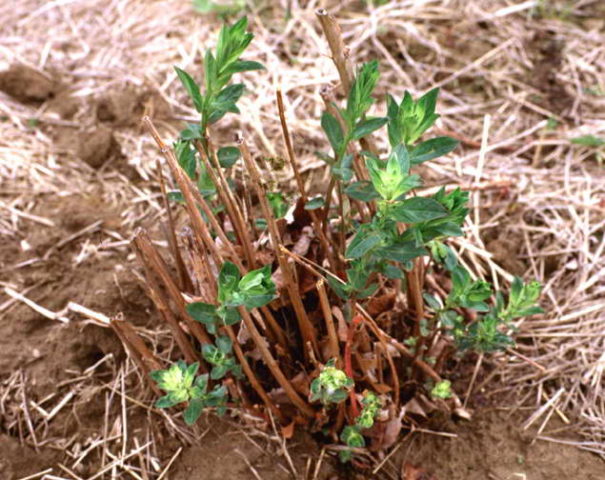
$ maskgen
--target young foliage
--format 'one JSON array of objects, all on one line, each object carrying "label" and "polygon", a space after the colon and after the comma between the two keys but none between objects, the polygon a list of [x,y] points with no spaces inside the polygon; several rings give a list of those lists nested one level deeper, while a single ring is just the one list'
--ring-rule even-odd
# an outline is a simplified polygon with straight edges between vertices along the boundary
[{"label": "young foliage", "polygon": [[207,344],[202,346],[202,354],[205,360],[213,366],[210,376],[214,381],[222,378],[229,373],[231,373],[236,377],[241,377],[241,366],[236,362],[235,358],[231,355],[233,346],[230,338],[226,336],[218,336],[215,341],[215,345]]},{"label": "young foliage", "polygon": [[188,366],[184,361],[179,361],[165,370],[157,370],[150,373],[151,378],[155,381],[160,389],[164,390],[167,394],[156,401],[155,408],[169,408],[187,401],[188,405],[183,414],[184,421],[191,426],[198,419],[204,409],[209,407],[216,408],[218,413],[222,414],[225,410],[225,404],[227,397],[226,387],[215,386],[213,390],[208,391],[208,374],[196,376],[199,366],[197,362]]},{"label": "young foliage", "polygon": [[251,271],[242,277],[236,265],[228,261],[223,264],[218,277],[218,293],[217,298],[218,306],[202,302],[194,302],[187,305],[187,311],[195,320],[203,324],[210,334],[216,334],[219,327],[237,324],[241,319],[237,308],[242,306],[249,310],[265,306],[275,298],[276,289],[271,277],[270,265]]},{"label": "young foliage", "polygon": [[337,110],[343,124],[330,113],[326,112],[321,116],[321,125],[333,150],[334,157],[325,157],[332,167],[332,173],[342,181],[347,182],[352,178],[351,165],[354,157],[346,152],[351,141],[359,140],[377,130],[386,124],[389,119],[382,117],[365,118],[365,115],[374,102],[372,95],[379,76],[378,61],[372,61],[363,65],[358,71],[348,95],[346,108]]},{"label": "young foliage", "polygon": [[335,367],[335,360],[329,360],[321,371],[318,377],[313,380],[310,387],[311,394],[310,399],[313,402],[319,400],[323,405],[327,405],[340,403],[346,399],[349,391],[354,385],[354,380],[347,376],[345,372]]},{"label": "young foliage", "polygon": [[536,305],[541,293],[541,286],[539,282],[533,281],[527,284],[523,283],[522,279],[518,277],[514,277],[511,287],[508,303],[506,307],[502,309],[503,303],[501,294],[498,299],[499,309],[499,317],[503,320],[507,322],[517,318],[543,313],[543,309]]},{"label": "young foliage", "polygon": [[431,391],[431,396],[435,398],[445,399],[449,399],[453,396],[451,388],[451,382],[448,380],[443,380],[438,382],[437,382]]},{"label": "young foliage", "polygon": [[239,59],[252,40],[253,34],[246,32],[247,26],[247,18],[243,17],[231,26],[226,25],[221,28],[215,52],[207,50],[204,59],[204,83],[205,89],[204,93],[190,74],[175,66],[177,75],[192,101],[195,108],[201,115],[200,130],[191,132],[197,135],[193,138],[202,138],[207,126],[219,120],[228,112],[239,113],[236,103],[244,92],[244,84],[228,84],[235,73],[263,69],[263,65],[255,61],[246,61]]},{"label": "young foliage", "polygon": [[[341,432],[340,439],[347,447],[354,448],[365,447],[365,440],[362,433],[362,430],[371,428],[374,424],[375,419],[382,405],[380,398],[372,392],[366,391],[361,402],[363,407],[361,413],[356,419],[354,424],[345,426]],[[351,459],[353,455],[350,449],[339,451],[339,457],[342,463],[346,463]]]},{"label": "young foliage", "polygon": [[412,145],[432,126],[439,117],[435,112],[437,97],[440,89],[433,89],[415,101],[409,92],[405,92],[402,100],[399,105],[391,95],[387,96],[388,128],[388,135],[391,146],[394,147],[402,143],[406,145]]}]

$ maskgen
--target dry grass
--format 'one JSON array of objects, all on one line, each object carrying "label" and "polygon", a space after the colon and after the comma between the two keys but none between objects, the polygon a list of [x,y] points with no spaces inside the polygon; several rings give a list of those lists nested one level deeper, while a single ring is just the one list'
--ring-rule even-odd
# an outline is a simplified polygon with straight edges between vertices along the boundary
[{"label": "dry grass", "polygon": [[[537,431],[537,439],[565,442],[567,432],[550,432],[548,422],[555,414],[583,438],[574,444],[605,456],[605,407],[603,391],[605,311],[605,173],[593,150],[569,144],[569,139],[588,133],[605,138],[605,22],[599,0],[578,0],[571,10],[541,9],[542,2],[439,0],[421,2],[409,0],[361,10],[346,4],[337,12],[354,62],[379,57],[382,66],[381,89],[401,96],[405,88],[417,93],[438,85],[442,88],[439,128],[463,140],[457,154],[428,166],[429,189],[442,184],[460,184],[473,188],[473,212],[469,219],[467,240],[457,243],[464,260],[477,276],[489,275],[501,283],[510,279],[508,258],[489,251],[483,241],[496,239],[520,259],[528,277],[536,277],[546,284],[543,304],[548,314],[521,324],[516,353],[497,358],[502,384],[518,393],[517,404],[530,408],[526,425]],[[1,5],[0,67],[17,62],[60,76],[72,96],[84,100],[73,120],[63,120],[45,105],[25,106],[0,92],[0,111],[7,119],[0,124],[0,234],[5,242],[28,242],[21,234],[27,227],[54,229],[57,219],[40,217],[33,212],[45,195],[68,196],[84,192],[102,196],[103,202],[121,209],[121,228],[127,232],[143,222],[152,223],[162,215],[153,170],[159,153],[138,126],[115,128],[114,134],[139,180],[135,185],[110,165],[97,171],[80,161],[71,149],[58,150],[48,132],[55,126],[81,130],[96,123],[88,104],[126,83],[153,90],[172,107],[173,116],[160,124],[166,137],[175,136],[180,121],[196,118],[176,80],[172,64],[196,73],[201,51],[215,35],[215,21],[192,13],[187,1],[26,1]],[[274,91],[279,84],[284,92],[286,113],[298,155],[311,186],[325,175],[312,152],[325,144],[318,120],[323,107],[319,91],[338,80],[313,12],[330,2],[292,2],[292,19],[284,20],[283,6],[256,8],[250,16],[256,38],[249,55],[267,65],[267,72],[247,76],[253,91],[240,102],[244,116],[226,118],[217,134],[229,139],[232,130],[243,129],[254,148],[274,158],[283,155]],[[109,389],[124,408],[88,446],[105,452],[99,470],[126,477],[167,478],[154,450],[154,437],[128,439],[126,411],[141,393],[125,390],[136,370],[130,362],[115,370],[114,383],[106,385],[94,377],[94,369],[68,387],[73,396],[48,399],[49,405],[31,409],[22,372],[2,372],[0,413],[12,412],[26,426],[54,420],[50,412],[71,402],[83,402],[98,389]],[[90,231],[73,240],[84,241],[80,257],[101,261],[126,255],[126,236],[102,227],[106,249],[86,242]],[[44,439],[44,429],[30,432],[29,441],[67,449],[75,462],[81,461],[80,438],[65,446],[64,439]],[[195,438],[163,414],[168,430],[187,443]],[[58,317],[81,321],[92,314],[67,310]],[[22,299],[11,295],[1,301],[0,314]],[[273,161],[274,174],[287,179],[291,174]],[[161,342],[162,332],[146,331],[148,338]],[[26,121],[37,117],[42,128],[32,129]],[[19,291],[19,286],[6,281],[1,286]],[[558,121],[554,130],[547,127],[548,118]],[[65,471],[55,470],[56,474],[77,478]],[[30,260],[44,265],[45,257]],[[13,269],[26,267],[5,262]]]}]

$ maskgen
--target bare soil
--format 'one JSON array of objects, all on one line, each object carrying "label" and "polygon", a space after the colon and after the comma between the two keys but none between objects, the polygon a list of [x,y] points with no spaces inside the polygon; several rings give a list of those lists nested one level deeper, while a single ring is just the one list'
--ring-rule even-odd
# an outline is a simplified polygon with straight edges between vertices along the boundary
[{"label": "bare soil", "polygon": [[[189,445],[166,430],[164,418],[148,408],[154,399],[135,373],[122,374],[129,364],[122,346],[110,330],[74,316],[68,323],[49,319],[0,291],[0,479],[14,480],[52,468],[52,474],[77,479],[58,465],[63,465],[83,479],[96,474],[108,461],[102,448],[93,448],[95,442],[127,430],[129,443],[110,442],[109,452],[133,448],[133,438],[142,445],[150,438],[155,438],[153,456],[159,460],[160,466],[144,465],[156,474],[175,458],[165,479],[292,479],[288,457],[277,448],[270,428],[258,435],[231,420],[206,417],[189,433],[197,439]],[[104,248],[117,235],[127,240],[134,225],[125,223],[122,213],[132,205],[127,193],[113,194],[101,175],[124,175],[135,186],[150,186],[127,161],[128,151],[120,140],[120,133],[136,130],[143,113],[163,121],[170,116],[171,106],[151,86],[117,85],[87,105],[69,93],[69,72],[42,72],[18,63],[0,74],[0,90],[24,105],[45,105],[62,119],[35,127],[54,140],[52,151],[60,165],[83,164],[91,187],[79,194],[39,193],[30,199],[32,214],[51,220],[54,226],[21,219],[18,233],[0,240],[0,280],[51,311],[62,311],[70,300],[111,317],[120,313],[141,329],[160,329],[159,319],[134,273],[136,261],[127,245]],[[396,445],[397,451],[377,474],[343,466],[326,454],[317,478],[404,478],[405,465],[419,467],[415,479],[466,480],[536,480],[576,478],[599,480],[605,478],[605,465],[597,456],[565,445],[535,439],[535,430],[522,431],[520,425],[532,412],[511,415],[490,406],[478,394],[473,400],[477,410],[471,422],[434,417],[421,424],[424,429],[458,436],[454,438],[434,433],[414,432]],[[537,103],[562,115],[571,106],[569,93],[553,73],[559,68],[564,41],[554,34],[541,32],[528,40],[526,45],[534,62],[528,82],[545,93]],[[524,273],[528,264],[516,258],[520,242],[505,227],[483,232],[496,261],[513,273]],[[299,478],[311,478],[322,447],[318,440],[298,431],[286,447]],[[0,182],[0,199],[9,201],[14,185]],[[156,229],[157,217],[144,216],[137,224]],[[454,31],[444,36],[443,43],[465,41]],[[91,452],[74,468],[75,458],[89,447]],[[115,393],[121,381],[130,398]],[[475,56],[481,55],[487,47],[477,44]],[[93,231],[77,233],[99,220]],[[53,410],[64,399],[68,400],[53,416]],[[553,437],[560,425],[549,425]]]}]

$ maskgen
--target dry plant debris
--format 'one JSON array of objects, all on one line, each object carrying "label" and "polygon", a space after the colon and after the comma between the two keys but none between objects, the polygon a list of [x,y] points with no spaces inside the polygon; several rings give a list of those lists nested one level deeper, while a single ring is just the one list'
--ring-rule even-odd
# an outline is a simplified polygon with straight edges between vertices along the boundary
[{"label": "dry plant debris", "polygon": [[[580,446],[601,452],[603,434],[602,379],[603,284],[602,227],[603,172],[598,163],[599,147],[570,144],[569,139],[588,136],[604,138],[603,93],[604,64],[602,7],[598,1],[582,1],[565,10],[558,1],[546,10],[543,2],[482,1],[393,2],[377,7],[341,4],[338,13],[353,64],[378,56],[382,66],[381,86],[400,96],[405,88],[416,94],[437,85],[441,87],[442,118],[437,127],[463,144],[453,155],[454,163],[436,161],[427,170],[436,183],[470,188],[473,213],[467,227],[475,243],[461,243],[456,250],[478,275],[493,271],[503,279],[526,272],[544,282],[548,317],[521,325],[523,338],[517,351],[504,355],[492,380],[502,375],[502,390],[493,393],[524,392],[511,403],[528,407],[527,419],[547,405],[529,429],[544,427],[540,436],[558,441],[576,441],[571,432],[580,430],[585,440]],[[178,87],[172,64],[187,68],[214,33],[206,17],[192,15],[186,1],[155,2],[121,1],[102,6],[94,1],[76,1],[65,4],[30,1],[0,6],[3,20],[1,61],[4,71],[12,64],[26,64],[69,87],[60,107],[50,100],[26,105],[1,92],[2,125],[0,231],[9,250],[2,250],[2,282],[6,286],[57,313],[68,303],[55,305],[41,294],[39,282],[22,283],[21,276],[52,265],[44,257],[49,248],[97,221],[96,211],[74,231],[61,231],[62,215],[42,207],[53,194],[69,200],[86,191],[108,208],[125,212],[105,219],[101,229],[81,235],[65,246],[77,275],[89,262],[126,259],[129,231],[142,221],[153,224],[161,211],[155,175],[154,146],[135,120],[112,131],[126,157],[115,157],[99,170],[92,170],[76,156],[72,143],[60,144],[54,138],[63,131],[78,132],[99,117],[90,110],[103,95],[116,95],[125,83],[138,90],[154,92],[146,111],[165,115],[159,125],[168,137],[178,132],[178,120],[193,120],[193,111]],[[279,168],[281,148],[267,139],[279,137],[281,129],[273,101],[273,85],[282,85],[286,115],[308,187],[322,182],[323,171],[312,152],[324,143],[316,120],[324,107],[318,92],[325,83],[339,81],[314,20],[314,9],[328,4],[293,2],[290,19],[284,20],[282,5],[252,12],[256,40],[250,55],[265,64],[269,73],[258,73],[257,95],[242,98],[241,109],[251,113],[245,117],[228,117],[225,132],[237,127],[254,134],[248,139],[253,151],[271,152],[271,165]],[[20,301],[6,294],[0,301],[2,318],[16,318]],[[115,308],[75,293],[66,299],[111,314]],[[127,367],[125,387],[130,398],[138,397],[136,369]],[[568,418],[568,431],[551,431],[548,419]],[[148,326],[143,332],[150,339],[166,338],[164,329]],[[86,459],[104,466],[112,462],[108,454],[98,461],[94,447]],[[555,105],[546,86],[554,84],[564,102]],[[47,244],[32,241],[39,232],[57,235]],[[23,418],[20,396],[8,396],[19,415]],[[115,475],[131,476],[119,465],[113,467]],[[97,386],[105,383],[93,375],[86,380]],[[4,381],[13,364],[2,363]],[[128,416],[140,407],[127,403]],[[288,171],[276,171],[274,175],[288,178]],[[119,444],[110,454],[122,455]],[[36,387],[28,382],[30,393],[36,395]],[[76,402],[86,398],[77,389]],[[162,100],[173,109],[167,115]],[[54,475],[69,475],[55,467]],[[482,389],[480,373],[475,391]],[[39,412],[31,409],[36,424]],[[145,105],[130,111],[143,112]]]}]

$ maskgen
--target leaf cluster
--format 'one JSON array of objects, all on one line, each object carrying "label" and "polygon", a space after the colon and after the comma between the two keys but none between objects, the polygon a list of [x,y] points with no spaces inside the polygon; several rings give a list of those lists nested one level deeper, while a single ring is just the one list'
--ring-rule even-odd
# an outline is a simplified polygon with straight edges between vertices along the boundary
[{"label": "leaf cluster", "polygon": [[[539,283],[534,281],[526,284],[518,277],[514,277],[507,303],[500,291],[496,293],[495,304],[491,305],[487,301],[494,295],[490,284],[480,279],[473,280],[467,270],[458,263],[450,248],[439,242],[433,242],[431,249],[434,259],[442,264],[451,272],[452,288],[443,306],[435,297],[428,294],[423,295],[426,302],[435,311],[442,326],[450,330],[460,350],[473,350],[487,352],[505,349],[514,343],[509,333],[513,328],[510,323],[513,319],[539,313],[543,311],[536,303],[540,295],[541,287]],[[478,313],[476,320],[469,324],[465,322],[459,312],[461,308],[472,310]]]},{"label": "leaf cluster", "polygon": [[191,426],[198,419],[204,408],[217,408],[217,413],[222,414],[225,410],[225,403],[227,399],[227,392],[224,386],[216,386],[208,392],[208,374],[198,375],[199,362],[188,365],[181,359],[167,369],[154,371],[150,373],[151,378],[155,381],[160,389],[164,390],[167,394],[157,400],[155,404],[155,408],[169,408],[182,403],[187,403],[188,405],[183,414],[184,421]]},{"label": "leaf cluster", "polygon": [[209,344],[202,345],[202,355],[207,362],[213,366],[210,376],[214,381],[222,378],[229,373],[239,378],[242,374],[242,370],[240,366],[232,355],[232,350],[233,346],[230,338],[226,336],[218,336],[215,340],[215,345]]},{"label": "leaf cluster", "polygon": [[241,60],[240,58],[253,39],[253,34],[246,32],[247,26],[247,18],[243,17],[231,26],[226,25],[221,28],[215,52],[207,50],[204,57],[204,82],[205,92],[202,94],[200,87],[190,75],[182,69],[175,67],[175,71],[197,110],[201,115],[201,127],[198,134],[203,135],[208,125],[212,124],[219,120],[228,112],[239,113],[237,103],[244,91],[244,85],[240,83],[228,85],[232,77],[236,73],[261,69],[265,68],[259,62]]},{"label": "leaf cluster", "polygon": [[354,387],[354,381],[342,370],[336,368],[334,358],[326,363],[318,376],[311,383],[310,390],[311,394],[310,401],[320,401],[323,405],[327,405],[340,403],[346,399],[349,391]]},{"label": "leaf cluster", "polygon": [[[356,448],[364,447],[366,445],[362,430],[371,428],[374,424],[375,419],[382,406],[382,402],[376,394],[370,391],[366,391],[363,396],[362,401],[362,411],[356,419],[354,424],[345,426],[341,432],[340,439],[347,447]],[[339,451],[339,458],[344,463],[349,461],[352,457],[352,451],[349,449]]]},{"label": "leaf cluster", "polygon": [[237,308],[242,306],[249,310],[265,306],[275,298],[276,290],[275,285],[271,277],[271,266],[267,265],[259,269],[253,270],[242,276],[236,265],[231,262],[225,261],[218,276],[218,284],[217,305],[201,302],[194,302],[187,305],[187,311],[195,320],[203,324],[210,334],[215,334],[220,326],[237,324],[241,319]]}]

